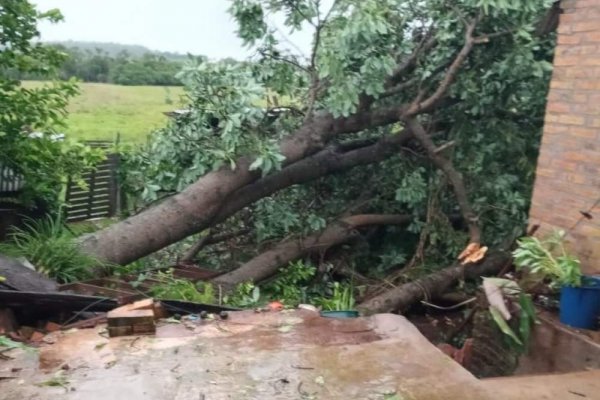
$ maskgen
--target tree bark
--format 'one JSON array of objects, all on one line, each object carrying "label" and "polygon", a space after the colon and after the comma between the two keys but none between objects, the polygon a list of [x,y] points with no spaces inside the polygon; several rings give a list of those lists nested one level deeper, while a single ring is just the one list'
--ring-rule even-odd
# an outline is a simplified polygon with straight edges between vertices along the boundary
[{"label": "tree bark", "polygon": [[[259,179],[261,173],[248,170],[252,160],[248,157],[243,157],[237,160],[235,170],[224,168],[207,174],[178,194],[153,207],[95,233],[87,235],[81,239],[80,246],[83,251],[104,261],[116,264],[126,264],[209,227],[225,201],[237,190]],[[348,117],[335,119],[330,113],[313,118],[280,144],[280,151],[286,158],[284,164],[288,165],[313,154],[323,147],[326,142],[336,135],[355,132],[396,122],[399,118],[396,106],[361,112]]]},{"label": "tree bark", "polygon": [[424,277],[408,283],[398,286],[368,300],[358,305],[358,310],[365,315],[369,315],[377,313],[402,312],[415,303],[422,300],[429,300],[438,297],[456,284],[460,278],[475,279],[479,277],[498,273],[511,259],[510,253],[501,251],[489,253],[480,264],[468,264],[464,266],[456,264]]},{"label": "tree bark", "polygon": [[259,282],[275,274],[280,267],[306,254],[322,250],[347,241],[358,235],[356,229],[363,226],[376,225],[404,224],[409,223],[412,217],[407,215],[393,215],[363,214],[343,218],[331,224],[322,231],[303,238],[297,238],[281,242],[269,250],[265,251],[231,272],[218,276],[212,281],[216,284],[231,287],[243,282]]},{"label": "tree bark", "polygon": [[431,160],[435,166],[442,170],[452,185],[462,215],[469,228],[470,243],[481,243],[481,232],[478,221],[478,217],[470,204],[462,175],[454,167],[453,162],[440,154],[432,139],[425,131],[421,124],[416,119],[412,118],[407,120],[407,125],[417,139],[422,144]]}]

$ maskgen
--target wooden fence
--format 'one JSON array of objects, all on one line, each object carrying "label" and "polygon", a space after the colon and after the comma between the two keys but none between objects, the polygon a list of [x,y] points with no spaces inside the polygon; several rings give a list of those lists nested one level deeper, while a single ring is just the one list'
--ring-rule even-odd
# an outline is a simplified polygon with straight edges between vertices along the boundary
[{"label": "wooden fence", "polygon": [[[119,165],[119,158],[118,154],[109,154],[105,160],[97,166],[95,170],[84,174],[83,179],[87,187],[85,189],[80,187],[77,182],[69,181],[66,194],[67,210],[67,222],[73,222],[96,218],[103,218],[115,216],[118,212],[119,208],[119,190],[117,173]],[[111,146],[112,142],[101,142],[87,142],[87,144],[93,147],[98,147],[107,148]]]}]

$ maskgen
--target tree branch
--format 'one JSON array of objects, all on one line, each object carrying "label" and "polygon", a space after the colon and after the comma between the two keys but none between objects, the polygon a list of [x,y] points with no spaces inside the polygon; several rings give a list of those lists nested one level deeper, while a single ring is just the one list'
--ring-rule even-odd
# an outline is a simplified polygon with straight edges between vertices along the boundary
[{"label": "tree branch", "polygon": [[496,252],[487,256],[482,263],[475,265],[464,266],[457,264],[441,270],[432,274],[408,283],[393,288],[360,304],[357,309],[364,315],[369,315],[377,313],[402,312],[409,308],[413,304],[422,300],[431,300],[441,295],[456,284],[460,279],[476,279],[481,276],[492,275],[496,274],[511,258],[509,252]]},{"label": "tree branch", "polygon": [[437,102],[444,96],[451,84],[452,84],[462,65],[470,53],[475,43],[473,33],[480,17],[477,17],[467,24],[465,35],[465,43],[451,64],[446,74],[433,94],[424,100],[417,98],[406,110],[402,111],[404,117],[410,117],[429,110],[434,107]]},{"label": "tree branch", "polygon": [[396,225],[410,223],[412,215],[394,215],[364,214],[343,218],[329,225],[323,231],[312,234],[304,238],[296,238],[280,242],[272,248],[258,255],[238,268],[228,273],[219,276],[214,279],[213,283],[229,287],[245,282],[259,282],[275,274],[280,267],[306,254],[322,250],[347,241],[359,234],[355,230],[363,226],[377,225]]},{"label": "tree branch", "polygon": [[442,170],[447,177],[453,188],[462,215],[469,228],[470,243],[480,243],[481,239],[481,233],[478,221],[478,217],[472,208],[468,199],[467,192],[461,175],[454,167],[452,162],[441,155],[432,139],[425,131],[421,124],[414,118],[410,118],[406,121],[408,127],[414,136],[421,144],[425,149],[429,157],[436,167]]},{"label": "tree branch", "polygon": [[335,146],[329,147],[316,154],[288,166],[278,172],[263,178],[234,192],[225,202],[213,220],[213,224],[221,222],[228,218],[243,208],[258,200],[286,187],[311,181],[326,175],[350,169],[356,166],[374,163],[381,161],[396,154],[402,145],[412,137],[408,130],[397,134],[381,138],[376,143],[340,154]]}]

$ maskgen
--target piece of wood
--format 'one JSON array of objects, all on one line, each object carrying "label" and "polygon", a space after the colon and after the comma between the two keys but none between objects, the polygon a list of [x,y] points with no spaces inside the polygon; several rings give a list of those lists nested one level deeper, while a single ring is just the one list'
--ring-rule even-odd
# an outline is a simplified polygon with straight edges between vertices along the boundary
[{"label": "piece of wood", "polygon": [[77,329],[92,328],[96,326],[100,323],[106,322],[107,317],[105,312],[103,314],[87,319],[78,321],[67,325],[62,326],[61,330]]},{"label": "piece of wood", "polygon": [[153,310],[154,300],[150,298],[147,299],[139,300],[132,303],[121,306],[113,310],[109,314],[109,319],[111,314],[115,315],[115,313],[131,311],[138,310]]},{"label": "piece of wood", "polygon": [[124,326],[130,326],[142,324],[154,324],[154,314],[152,310],[116,310],[110,312],[107,314],[109,327]]},{"label": "piece of wood", "polygon": [[2,285],[14,290],[40,292],[57,292],[57,283],[53,281],[41,274],[27,267],[22,263],[16,259],[0,255],[0,275],[6,279],[2,282]]}]

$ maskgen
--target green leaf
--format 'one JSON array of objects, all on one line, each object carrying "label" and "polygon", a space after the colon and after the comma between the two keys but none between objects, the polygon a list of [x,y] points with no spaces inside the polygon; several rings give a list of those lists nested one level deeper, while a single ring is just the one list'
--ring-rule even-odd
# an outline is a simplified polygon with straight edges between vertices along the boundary
[{"label": "green leaf", "polygon": [[503,317],[499,310],[497,310],[494,306],[490,306],[489,309],[491,315],[493,319],[501,331],[515,341],[518,345],[522,345],[521,341],[516,335],[507,323]]}]

